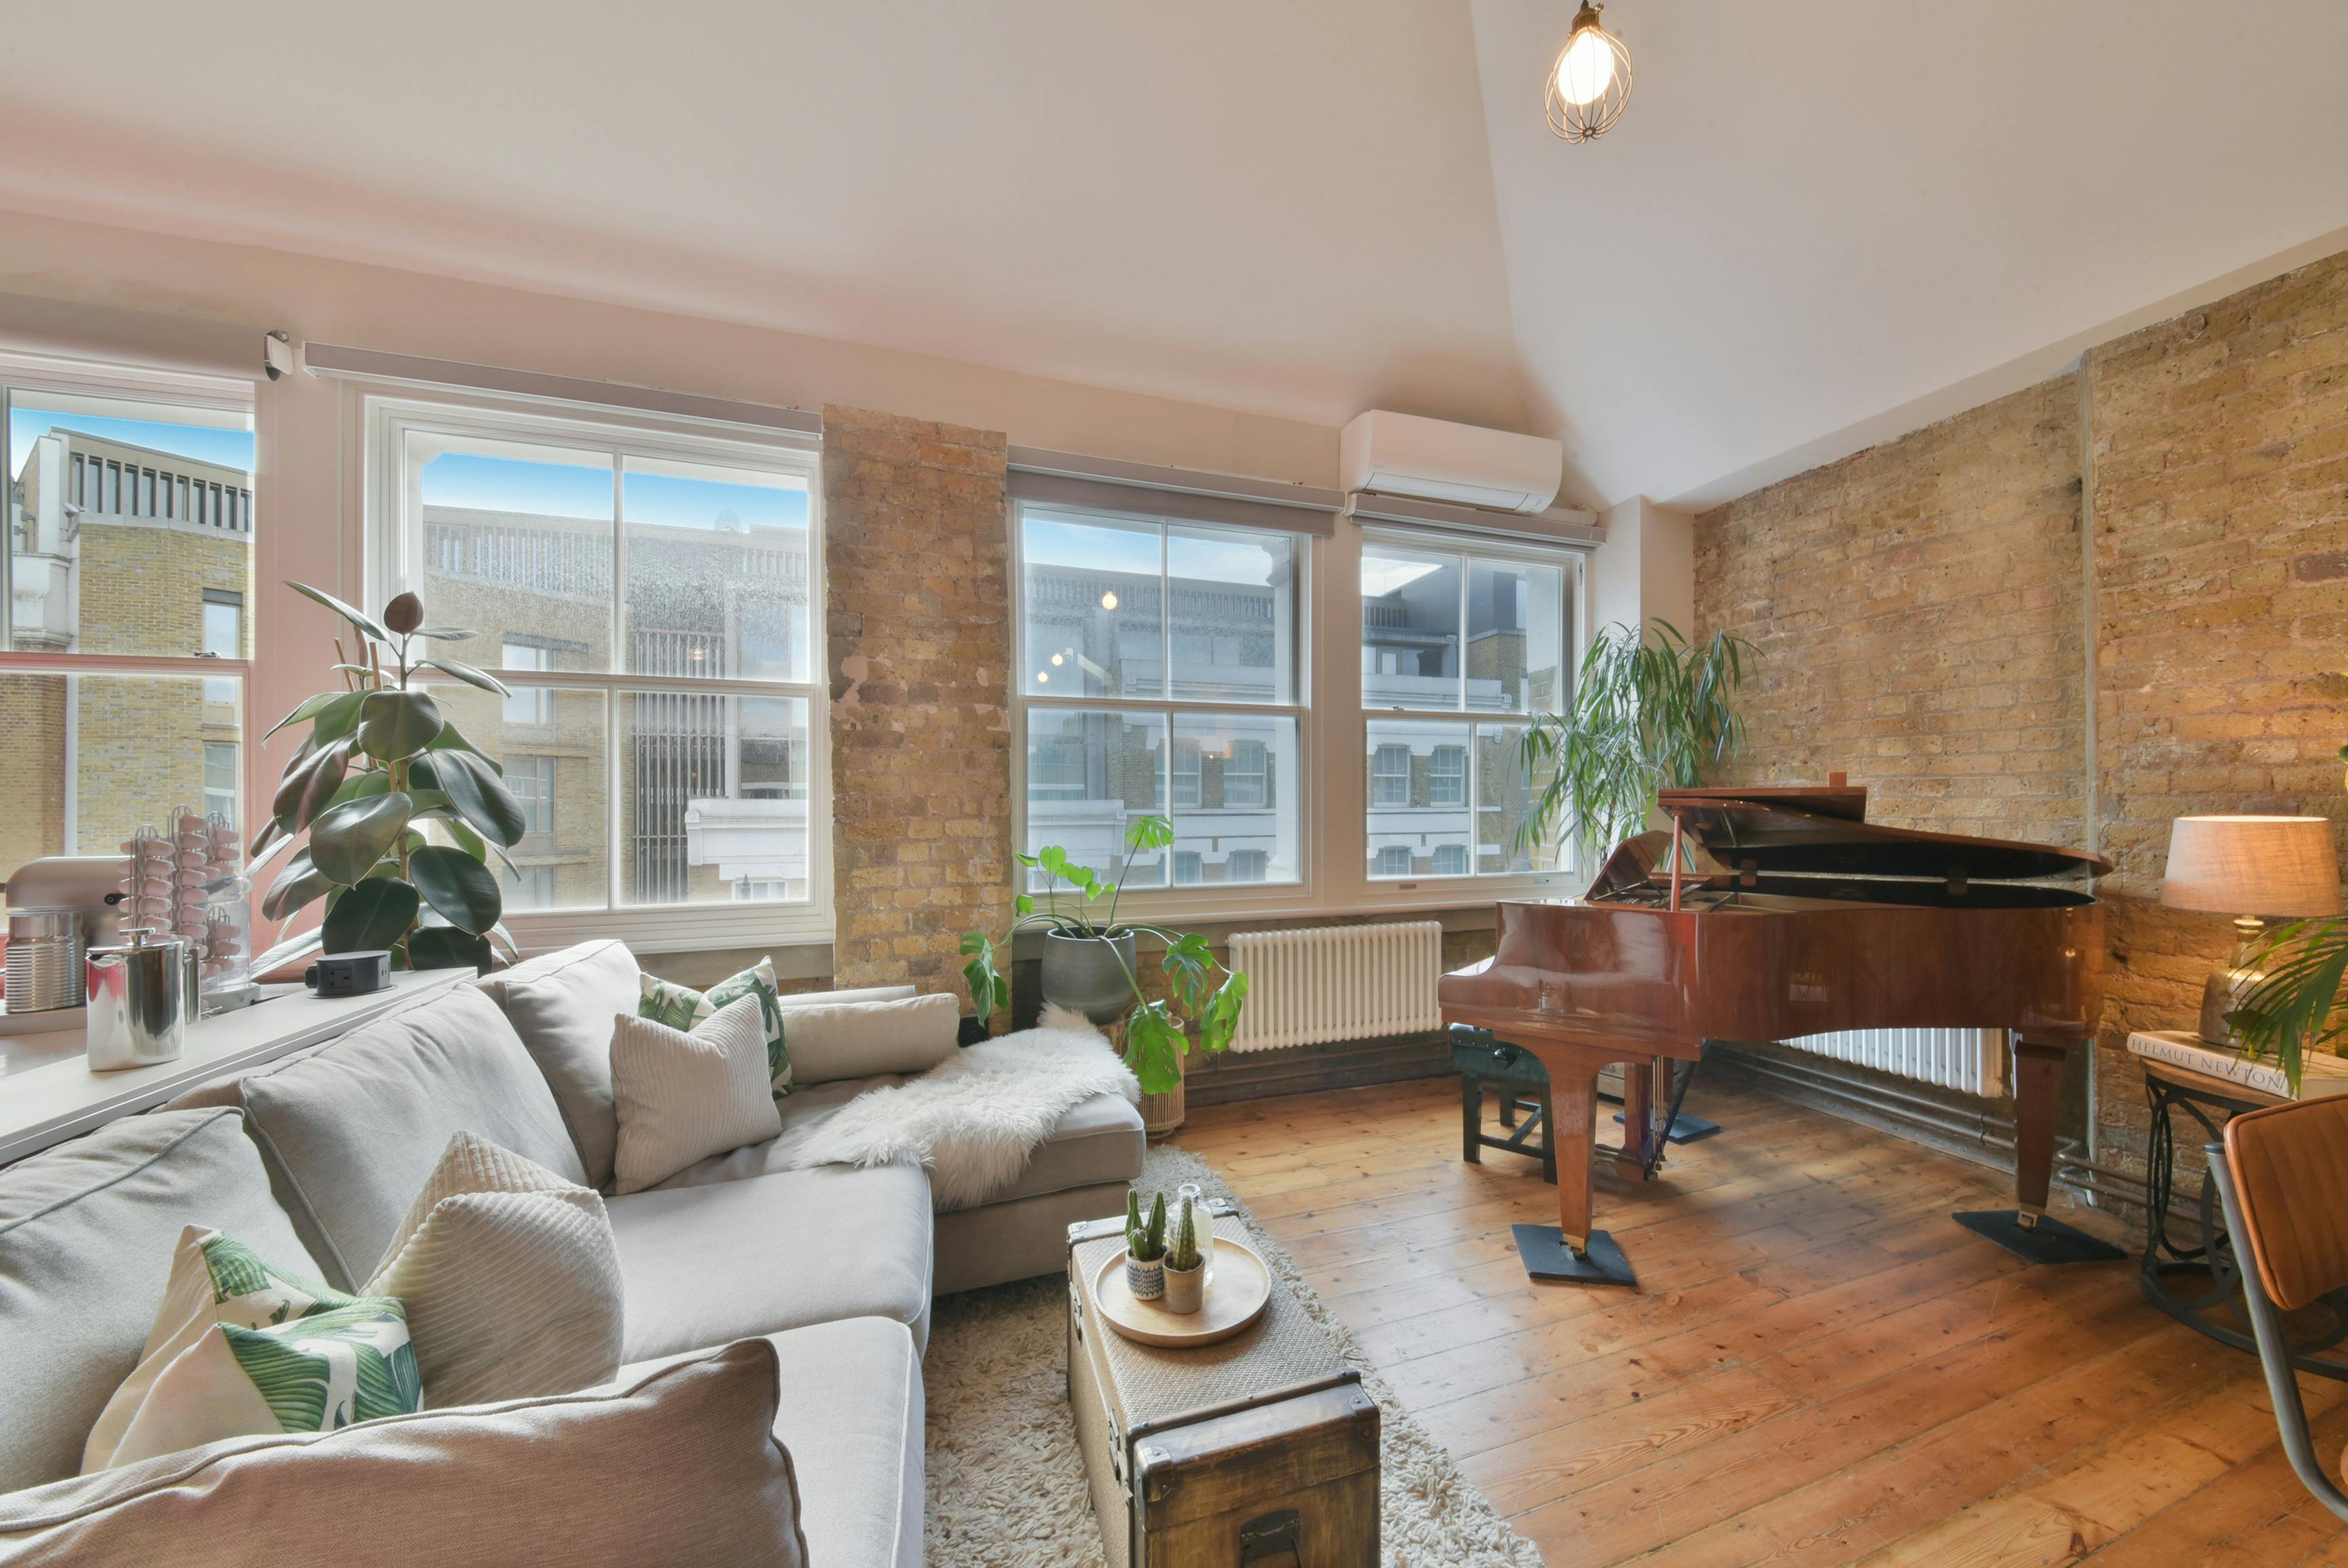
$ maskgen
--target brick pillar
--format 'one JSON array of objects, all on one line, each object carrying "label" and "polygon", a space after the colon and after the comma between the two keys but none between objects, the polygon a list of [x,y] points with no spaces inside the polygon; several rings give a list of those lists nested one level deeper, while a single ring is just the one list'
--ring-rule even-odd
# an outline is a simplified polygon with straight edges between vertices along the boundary
[{"label": "brick pillar", "polygon": [[1010,651],[1004,436],[856,409],[826,407],[824,467],[836,919],[834,984],[842,987],[911,982],[925,991],[962,991],[960,934],[976,926],[1000,934],[1011,915],[1008,675]]}]

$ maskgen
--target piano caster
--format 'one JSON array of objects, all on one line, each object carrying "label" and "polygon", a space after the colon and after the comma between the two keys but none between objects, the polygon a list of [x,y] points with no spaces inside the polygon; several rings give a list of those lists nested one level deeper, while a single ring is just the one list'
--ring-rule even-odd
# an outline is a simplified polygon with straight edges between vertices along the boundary
[{"label": "piano caster", "polygon": [[1636,1276],[1619,1244],[1607,1232],[1591,1231],[1580,1248],[1573,1247],[1559,1226],[1519,1222],[1512,1227],[1520,1258],[1529,1277],[1536,1281],[1637,1287]]},{"label": "piano caster", "polygon": [[2050,1216],[2022,1211],[1962,1212],[1952,1216],[1957,1222],[2033,1264],[2057,1264],[2120,1261],[2131,1254]]}]

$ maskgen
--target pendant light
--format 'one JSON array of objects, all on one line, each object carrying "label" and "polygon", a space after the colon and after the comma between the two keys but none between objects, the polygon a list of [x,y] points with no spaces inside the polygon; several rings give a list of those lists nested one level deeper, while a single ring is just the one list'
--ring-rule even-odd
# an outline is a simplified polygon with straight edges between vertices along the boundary
[{"label": "pendant light", "polygon": [[1632,69],[1630,51],[1620,38],[1601,26],[1602,5],[1585,0],[1575,16],[1568,40],[1549,75],[1545,93],[1548,123],[1555,135],[1570,142],[1587,142],[1603,134],[1618,121],[1632,88]]}]

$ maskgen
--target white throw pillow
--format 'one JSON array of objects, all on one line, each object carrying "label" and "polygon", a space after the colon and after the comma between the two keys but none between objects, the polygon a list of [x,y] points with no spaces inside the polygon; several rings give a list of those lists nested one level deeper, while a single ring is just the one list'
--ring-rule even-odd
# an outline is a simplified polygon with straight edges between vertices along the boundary
[{"label": "white throw pillow", "polygon": [[960,1001],[952,994],[939,993],[895,1000],[790,1006],[784,1011],[784,1024],[796,1081],[801,1085],[887,1074],[919,1074],[952,1059],[957,1048],[961,1013]]},{"label": "white throw pillow", "polygon": [[613,1085],[619,1128],[613,1192],[621,1195],[646,1189],[711,1155],[776,1138],[782,1129],[769,1078],[765,1013],[757,996],[744,996],[722,1007],[687,1034],[663,1023],[623,1014],[615,1016],[612,1049]]},{"label": "white throw pillow", "polygon": [[87,1441],[81,1469],[84,1474],[108,1468],[132,1418],[164,1369],[220,1323],[254,1328],[281,1324],[351,1304],[353,1297],[268,1264],[244,1245],[210,1228],[185,1226],[174,1252],[163,1299],[136,1367],[107,1404]]},{"label": "white throw pillow", "polygon": [[600,1195],[469,1131],[454,1135],[366,1287],[366,1295],[403,1300],[427,1409],[565,1394],[612,1379],[620,1366],[623,1318],[620,1267],[611,1227]]}]

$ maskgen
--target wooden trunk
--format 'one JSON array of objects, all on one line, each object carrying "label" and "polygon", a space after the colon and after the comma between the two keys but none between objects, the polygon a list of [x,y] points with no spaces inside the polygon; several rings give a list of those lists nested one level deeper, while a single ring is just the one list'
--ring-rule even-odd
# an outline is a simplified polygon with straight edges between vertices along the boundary
[{"label": "wooden trunk", "polygon": [[[1068,1386],[1078,1441],[1110,1568],[1375,1568],[1379,1561],[1379,1412],[1353,1371],[1278,1280],[1264,1318],[1221,1346],[1171,1351],[1130,1343],[1097,1319],[1089,1293],[1089,1275],[1122,1250],[1122,1221],[1071,1228]],[[1239,1221],[1220,1216],[1217,1234],[1244,1239]]]}]

